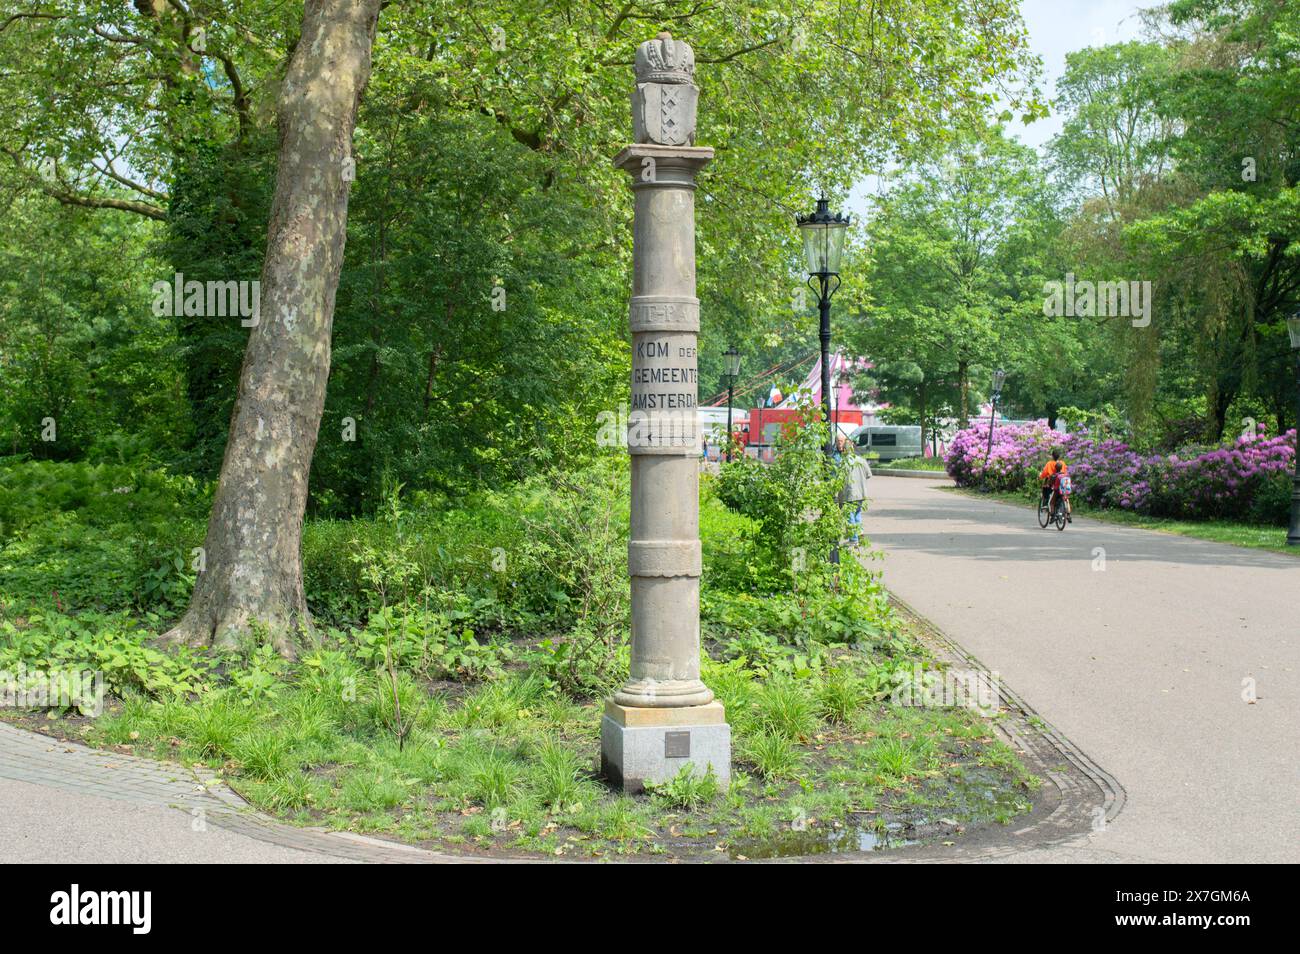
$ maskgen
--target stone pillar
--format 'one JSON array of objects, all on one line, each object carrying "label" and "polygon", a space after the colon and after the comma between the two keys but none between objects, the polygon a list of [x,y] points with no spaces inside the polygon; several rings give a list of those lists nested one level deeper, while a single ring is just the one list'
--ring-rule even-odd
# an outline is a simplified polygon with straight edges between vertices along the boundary
[{"label": "stone pillar", "polygon": [[629,681],[608,701],[602,724],[602,769],[615,785],[636,792],[648,781],[667,781],[688,762],[699,775],[710,769],[725,785],[730,770],[730,734],[721,705],[700,679],[698,485],[700,442],[698,419],[697,339],[700,307],[695,295],[694,206],[695,174],[712,159],[713,149],[694,146],[697,89],[693,84],[694,58],[690,47],[663,33],[638,47],[632,107],[635,144],[625,147],[614,159],[615,166],[630,173],[635,196],[634,267],[630,322],[633,357],[628,442],[631,459],[631,518],[629,554],[631,585],[631,664]]}]

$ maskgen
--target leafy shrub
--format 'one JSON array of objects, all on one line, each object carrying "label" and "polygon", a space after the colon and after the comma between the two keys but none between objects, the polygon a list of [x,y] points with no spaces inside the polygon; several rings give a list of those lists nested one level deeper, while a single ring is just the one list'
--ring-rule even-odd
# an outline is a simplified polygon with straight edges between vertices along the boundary
[{"label": "leafy shrub", "polygon": [[757,675],[764,676],[783,674],[802,678],[821,669],[824,663],[824,648],[813,644],[805,648],[791,645],[775,635],[756,628],[751,628],[740,631],[718,642],[714,649],[723,659],[740,663]]},{"label": "leafy shrub", "polygon": [[497,492],[484,493],[443,514],[407,510],[396,488],[375,519],[307,524],[304,536],[304,579],[310,605],[319,618],[342,626],[369,616],[369,621],[342,638],[368,666],[379,663],[383,646],[393,645],[399,664],[431,677],[482,678],[498,672],[510,650],[489,634],[546,634],[530,661],[561,689],[579,698],[603,693],[625,670],[629,590],[626,568],[628,509],[626,462],[607,461],[580,473],[551,473]]},{"label": "leafy shrub", "polygon": [[601,635],[576,626],[566,636],[543,639],[527,659],[530,669],[545,675],[550,682],[571,698],[580,699],[601,698],[610,694],[626,679],[630,662],[630,652],[625,640],[611,647]]},{"label": "leafy shrub", "polygon": [[29,461],[0,467],[0,541],[25,528],[46,523],[57,514],[76,514],[82,526],[103,527],[126,525],[156,529],[175,522],[202,519],[208,504],[210,488],[188,477],[155,470],[120,465],[37,461]]},{"label": "leafy shrub", "polygon": [[757,540],[758,526],[754,520],[730,508],[719,499],[717,478],[708,473],[701,475],[700,532],[704,569],[701,585],[707,591],[757,592],[762,593],[778,591],[789,581],[782,571],[785,563],[776,564],[767,550],[760,548]]},{"label": "leafy shrub", "polygon": [[543,641],[535,660],[563,691],[580,698],[603,694],[622,676],[629,622],[630,586],[627,574],[628,505],[626,465],[603,464],[581,475],[553,476],[520,511],[520,521],[526,532],[521,554],[523,560],[535,566],[539,578],[548,580],[556,597],[556,609],[563,612],[564,637]]},{"label": "leafy shrub", "polygon": [[394,666],[433,679],[450,678],[466,681],[480,680],[500,673],[513,652],[507,644],[479,643],[471,629],[454,625],[447,614],[410,605],[388,606],[372,614],[365,627],[352,629],[348,634],[334,632],[338,642],[368,668],[384,668],[390,660]]},{"label": "leafy shrub", "polygon": [[546,631],[567,628],[573,619],[626,621],[627,585],[624,560],[628,517],[626,462],[605,461],[583,472],[551,472],[505,489],[466,497],[457,508],[442,513],[423,509],[407,510],[396,489],[373,520],[311,521],[303,532],[304,584],[315,615],[334,624],[357,621],[387,602],[413,601],[439,609],[477,629]]},{"label": "leafy shrub", "polygon": [[76,513],[53,514],[45,521],[19,530],[0,551],[0,599],[15,605],[47,607],[57,611],[151,609],[171,610],[185,605],[195,577],[189,568],[188,548],[201,542],[201,529],[181,523],[164,529],[162,537],[126,525],[103,527],[87,523]]},{"label": "leafy shrub", "polygon": [[137,692],[162,700],[199,692],[208,686],[211,674],[209,663],[188,649],[165,653],[144,645],[150,634],[133,628],[130,620],[120,615],[87,613],[75,618],[56,613],[37,612],[26,618],[21,625],[11,620],[0,620],[0,671],[12,672],[20,668],[45,672],[102,672],[105,690],[121,698]]},{"label": "leafy shrub", "polygon": [[839,577],[833,586],[821,575],[811,578],[800,577],[794,589],[782,593],[759,594],[706,591],[702,599],[702,615],[709,638],[730,648],[732,656],[749,644],[771,638],[808,652],[816,646],[853,645],[866,648],[889,644],[897,631],[897,621],[888,602],[888,596],[877,577],[853,561],[846,561],[841,567]]},{"label": "leafy shrub", "polygon": [[185,605],[194,582],[190,553],[202,540],[202,521],[209,490],[189,478],[149,469],[118,465],[42,461],[11,464],[0,470],[0,599],[22,606],[50,607],[56,610],[177,609]]},{"label": "leafy shrub", "polygon": [[1284,472],[1274,474],[1261,482],[1251,503],[1248,519],[1255,523],[1285,526],[1289,520],[1293,483],[1293,475]]},{"label": "leafy shrub", "polygon": [[672,779],[662,783],[645,782],[645,788],[654,800],[662,805],[678,808],[688,811],[695,811],[713,802],[719,793],[719,784],[711,768],[703,775],[695,774],[693,766],[687,762]]},{"label": "leafy shrub", "polygon": [[798,419],[778,437],[776,458],[767,465],[745,455],[721,466],[716,485],[717,496],[727,506],[753,520],[758,525],[757,540],[770,566],[783,568],[792,576],[798,573],[831,573],[824,557],[846,537],[847,520],[835,497],[843,486],[844,465],[830,463],[824,453],[825,434],[818,422],[820,410],[805,404]]}]

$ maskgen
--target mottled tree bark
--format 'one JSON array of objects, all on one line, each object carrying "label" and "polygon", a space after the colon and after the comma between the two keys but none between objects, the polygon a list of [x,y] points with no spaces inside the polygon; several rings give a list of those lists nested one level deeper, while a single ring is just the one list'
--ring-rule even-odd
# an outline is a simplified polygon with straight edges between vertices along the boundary
[{"label": "mottled tree bark", "polygon": [[301,536],[310,467],[321,420],[330,362],[332,316],[345,242],[350,174],[345,177],[359,102],[370,75],[372,47],[380,0],[306,0],[302,34],[291,58],[278,101],[279,161],[261,284],[260,322],[250,333],[218,485],[204,545],[204,560],[186,616],[163,639],[187,644],[229,647],[255,626],[264,627],[278,651],[291,657],[299,628],[310,626],[301,571]]}]

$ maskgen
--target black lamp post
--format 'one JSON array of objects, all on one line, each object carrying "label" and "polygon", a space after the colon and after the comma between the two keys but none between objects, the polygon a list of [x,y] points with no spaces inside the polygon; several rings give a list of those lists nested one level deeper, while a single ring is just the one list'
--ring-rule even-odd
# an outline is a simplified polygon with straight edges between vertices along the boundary
[{"label": "black lamp post", "polygon": [[1287,541],[1288,546],[1300,547],[1300,311],[1287,318],[1287,329],[1294,357],[1296,376],[1296,411],[1297,449],[1295,460],[1289,526]]},{"label": "black lamp post", "polygon": [[986,467],[991,455],[996,409],[1000,402],[1001,394],[1006,375],[1006,371],[1000,368],[994,372],[991,400],[988,445],[986,456]]},{"label": "black lamp post", "polygon": [[726,444],[727,450],[727,462],[731,462],[733,437],[732,422],[732,408],[735,382],[740,372],[741,362],[741,356],[733,344],[724,353],[726,372],[728,383]]},{"label": "black lamp post", "polygon": [[834,454],[837,432],[831,405],[831,380],[829,360],[830,340],[830,299],[841,283],[838,273],[849,216],[828,211],[829,199],[818,198],[815,212],[809,215],[798,215],[796,220],[802,235],[807,269],[809,274],[808,284],[818,295],[820,323],[821,375],[822,399],[829,427],[830,438],[826,451],[828,458]]}]

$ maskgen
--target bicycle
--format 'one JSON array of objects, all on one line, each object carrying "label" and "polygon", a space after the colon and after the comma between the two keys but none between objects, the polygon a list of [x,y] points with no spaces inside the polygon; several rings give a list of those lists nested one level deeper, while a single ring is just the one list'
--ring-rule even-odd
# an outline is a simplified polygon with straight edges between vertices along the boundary
[{"label": "bicycle", "polygon": [[1059,493],[1053,493],[1054,507],[1051,517],[1058,531],[1064,531],[1067,521],[1067,513],[1064,496]]},{"label": "bicycle", "polygon": [[1050,524],[1054,524],[1058,531],[1063,531],[1067,522],[1069,521],[1066,500],[1070,492],[1070,480],[1068,476],[1061,475],[1057,482],[1057,486],[1053,487],[1046,502],[1040,492],[1038,508],[1038,520],[1040,528],[1046,529]]}]

